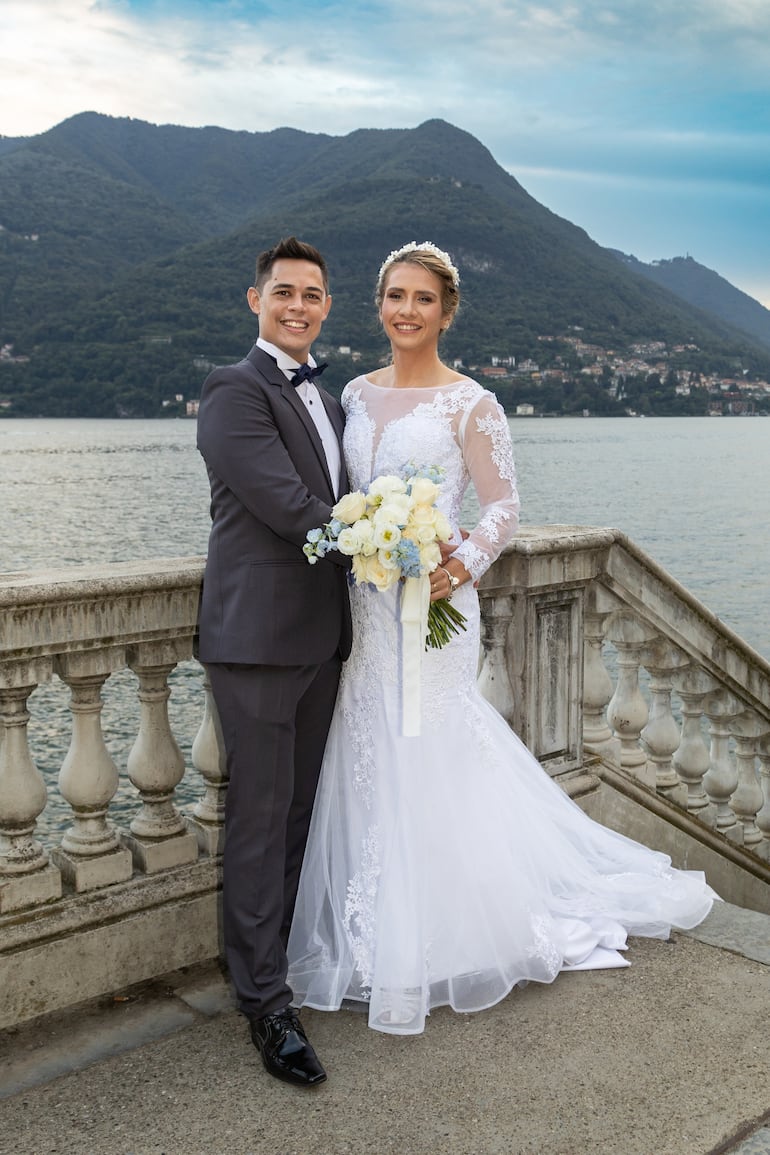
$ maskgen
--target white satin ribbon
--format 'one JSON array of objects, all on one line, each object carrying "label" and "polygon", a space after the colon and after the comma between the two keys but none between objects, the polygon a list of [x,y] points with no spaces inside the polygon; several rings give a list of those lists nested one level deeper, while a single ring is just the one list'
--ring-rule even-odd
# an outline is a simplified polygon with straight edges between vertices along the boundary
[{"label": "white satin ribbon", "polygon": [[421,661],[427,633],[427,618],[430,599],[430,581],[427,575],[422,577],[405,579],[401,593],[402,661],[402,736],[419,736],[421,731]]}]

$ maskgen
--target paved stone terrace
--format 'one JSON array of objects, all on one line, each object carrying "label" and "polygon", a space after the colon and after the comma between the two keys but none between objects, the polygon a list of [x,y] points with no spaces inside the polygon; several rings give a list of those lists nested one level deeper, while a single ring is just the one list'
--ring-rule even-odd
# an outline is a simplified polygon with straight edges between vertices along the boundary
[{"label": "paved stone terrace", "polygon": [[208,965],[0,1034],[0,1153],[8,1155],[418,1155],[770,1155],[770,1097],[767,1026],[770,1021],[770,918],[721,903],[695,933],[674,935],[670,942],[632,939],[629,969],[563,974],[549,987],[532,984],[485,1013],[459,1016],[445,1008],[433,1013],[423,1036],[398,1039],[370,1031],[361,1013],[304,1013],[307,1028],[329,1072],[329,1081],[314,1092],[298,1091],[267,1077],[217,968]]}]

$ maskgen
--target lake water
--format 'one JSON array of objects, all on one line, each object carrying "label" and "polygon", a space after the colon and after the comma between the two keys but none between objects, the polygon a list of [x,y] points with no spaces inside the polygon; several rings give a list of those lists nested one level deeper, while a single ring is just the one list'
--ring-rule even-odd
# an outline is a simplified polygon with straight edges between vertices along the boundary
[{"label": "lake water", "polygon": [[[616,527],[624,531],[765,656],[770,659],[770,420],[732,418],[566,419],[512,419],[524,523],[562,523]],[[0,420],[0,571],[206,553],[208,529],[208,486],[204,467],[195,447],[195,421],[41,420]]]},{"label": "lake water", "polygon": [[[560,523],[617,527],[625,532],[767,659],[770,652],[770,420],[733,418],[561,419],[511,419],[525,524]],[[195,421],[39,420],[0,420],[0,572],[205,553],[208,533],[208,486],[205,470],[195,447]],[[46,774],[56,774],[66,747],[69,721],[65,698],[57,686],[40,688],[30,699],[34,756]],[[128,672],[106,684],[104,727],[111,753],[122,769],[136,729],[132,675]],[[172,676],[171,721],[187,759],[199,711],[200,670],[191,662]],[[120,794],[135,802],[132,786],[123,781]]]}]

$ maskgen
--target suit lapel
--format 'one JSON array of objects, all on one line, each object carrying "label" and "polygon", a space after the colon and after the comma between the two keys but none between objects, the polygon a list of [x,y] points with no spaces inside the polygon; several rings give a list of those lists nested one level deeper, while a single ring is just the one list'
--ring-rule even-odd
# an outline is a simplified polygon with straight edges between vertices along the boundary
[{"label": "suit lapel", "polygon": [[[273,358],[256,344],[249,353],[247,358],[257,371],[271,384],[280,388],[282,394],[301,422],[307,433],[314,451],[323,470],[329,489],[329,496],[332,503],[335,501],[334,490],[329,472],[328,464],[319,433],[305,405],[284,373],[277,365]],[[319,390],[337,436],[341,439],[341,427],[330,411],[323,391]]]}]

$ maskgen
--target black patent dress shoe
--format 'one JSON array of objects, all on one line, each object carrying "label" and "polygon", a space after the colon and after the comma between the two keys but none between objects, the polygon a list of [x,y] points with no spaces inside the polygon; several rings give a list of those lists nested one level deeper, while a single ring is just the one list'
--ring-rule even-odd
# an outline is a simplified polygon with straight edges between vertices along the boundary
[{"label": "black patent dress shoe", "polygon": [[307,1038],[296,1011],[289,1006],[277,1012],[249,1020],[253,1043],[261,1055],[265,1067],[270,1074],[277,1078],[297,1086],[308,1087],[318,1085],[327,1079],[326,1073]]}]

